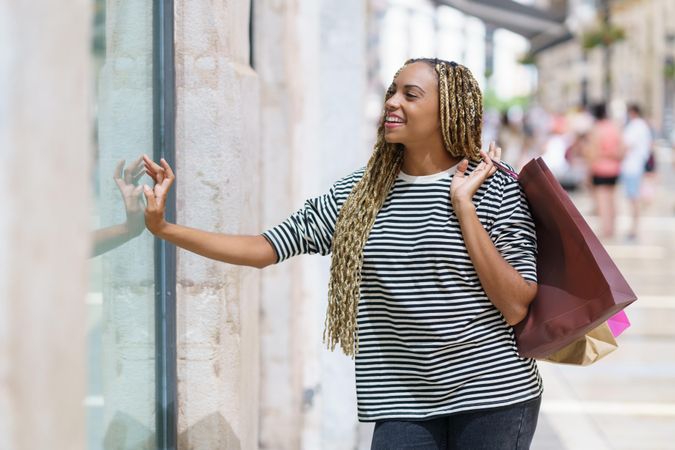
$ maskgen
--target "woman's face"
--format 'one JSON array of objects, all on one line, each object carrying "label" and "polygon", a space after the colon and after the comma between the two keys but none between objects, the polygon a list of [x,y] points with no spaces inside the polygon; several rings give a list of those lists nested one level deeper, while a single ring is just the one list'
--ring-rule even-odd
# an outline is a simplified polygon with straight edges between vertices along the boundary
[{"label": "woman's face", "polygon": [[436,72],[431,66],[423,62],[416,62],[404,66],[392,83],[388,92],[390,96],[385,103],[385,141],[389,143],[398,143],[406,145],[426,142],[441,138],[440,127],[438,85]]}]

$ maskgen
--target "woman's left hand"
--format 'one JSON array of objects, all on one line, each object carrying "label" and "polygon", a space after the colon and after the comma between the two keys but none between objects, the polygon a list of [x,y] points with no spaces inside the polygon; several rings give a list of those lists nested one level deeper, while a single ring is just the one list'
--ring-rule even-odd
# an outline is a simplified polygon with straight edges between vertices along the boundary
[{"label": "woman's left hand", "polygon": [[496,146],[493,140],[490,144],[488,153],[482,150],[479,152],[483,160],[468,176],[466,173],[468,166],[468,160],[464,160],[459,163],[457,170],[453,177],[450,190],[451,201],[456,212],[468,205],[473,206],[472,201],[473,196],[486,179],[487,179],[497,171],[497,167],[494,165],[493,160],[499,161],[501,156],[501,148]]}]

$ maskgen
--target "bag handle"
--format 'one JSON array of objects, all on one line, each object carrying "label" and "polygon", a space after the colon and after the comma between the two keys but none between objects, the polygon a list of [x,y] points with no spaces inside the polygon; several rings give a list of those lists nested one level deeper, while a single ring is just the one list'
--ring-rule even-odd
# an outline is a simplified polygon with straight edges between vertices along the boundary
[{"label": "bag handle", "polygon": [[499,170],[500,170],[514,179],[517,180],[519,179],[519,174],[509,168],[503,163],[501,161],[497,161],[493,159],[492,160],[492,161]]}]

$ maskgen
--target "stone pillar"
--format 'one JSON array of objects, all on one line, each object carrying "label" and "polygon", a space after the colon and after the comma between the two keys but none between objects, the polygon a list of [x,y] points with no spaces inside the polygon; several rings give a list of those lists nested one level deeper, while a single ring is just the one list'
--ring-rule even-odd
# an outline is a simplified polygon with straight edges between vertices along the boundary
[{"label": "stone pillar", "polygon": [[[296,165],[301,158],[303,145],[298,142],[304,123],[317,113],[308,108],[310,99],[318,96],[312,89],[318,82],[311,79],[311,58],[317,58],[318,11],[306,12],[307,2],[287,2],[276,0],[258,0],[254,6],[254,64],[260,79],[261,125],[259,133],[262,154],[261,171],[261,197],[262,231],[278,224],[302,205],[304,192],[298,193],[298,184],[293,180],[306,177]],[[303,391],[302,382],[304,360],[300,348],[303,340],[298,331],[303,328],[299,322],[303,306],[298,302],[297,281],[302,275],[300,258],[294,258],[289,261],[265,268],[261,274],[261,312],[260,316],[261,348],[259,449],[292,450],[300,448]],[[316,139],[308,144],[315,149]]]},{"label": "stone pillar", "polygon": [[[176,132],[176,164],[177,222],[192,227],[231,234],[257,234],[260,230],[259,216],[260,154],[259,80],[249,65],[249,2],[181,1],[175,3],[175,40],[177,107]],[[177,277],[179,448],[205,448],[249,449],[258,447],[259,331],[259,271],[255,268],[226,265],[179,249]]]},{"label": "stone pillar", "polygon": [[[328,186],[337,179],[366,164],[373,148],[364,146],[364,133],[375,134],[377,127],[366,127],[366,110],[367,76],[366,45],[367,3],[359,0],[346,0],[341,2],[323,2],[321,13],[321,38],[320,79],[321,111],[320,118],[322,159],[317,167],[321,167],[322,185]],[[320,447],[305,447],[329,450],[351,450],[357,447],[359,425],[357,414],[354,375],[354,361],[337,349],[330,353],[321,342],[327,301],[327,289],[330,271],[330,259],[326,258],[316,274],[307,278],[308,289],[319,294],[310,302],[317,307],[314,322],[317,331],[316,340],[321,347],[321,391],[322,410],[320,423],[322,438]]]},{"label": "stone pillar", "polygon": [[[305,199],[326,193],[333,182],[365,164],[372,149],[364,147],[366,76],[366,4],[354,0],[333,4],[302,0],[291,2],[260,0],[255,5],[254,39],[255,65],[261,80],[263,163],[263,226],[261,230],[276,225],[302,206]],[[331,353],[324,349],[322,337],[326,307],[330,257],[303,255],[264,270],[262,275],[261,358],[261,449],[355,448],[357,436],[357,424],[353,361],[339,353]]]},{"label": "stone pillar", "polygon": [[45,449],[84,449],[85,429],[83,401],[85,393],[85,302],[90,234],[89,224],[90,190],[89,182],[91,117],[90,104],[90,2],[58,3],[39,0],[35,2],[0,2],[0,362],[0,448],[20,450]]}]

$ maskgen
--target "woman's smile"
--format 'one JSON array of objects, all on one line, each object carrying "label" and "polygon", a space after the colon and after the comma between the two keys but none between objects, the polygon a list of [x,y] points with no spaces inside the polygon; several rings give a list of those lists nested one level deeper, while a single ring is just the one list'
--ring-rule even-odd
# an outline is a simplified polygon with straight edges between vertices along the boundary
[{"label": "woman's smile", "polygon": [[403,126],[405,124],[405,120],[396,114],[390,113],[386,115],[385,120],[385,127],[389,129],[396,128]]}]

